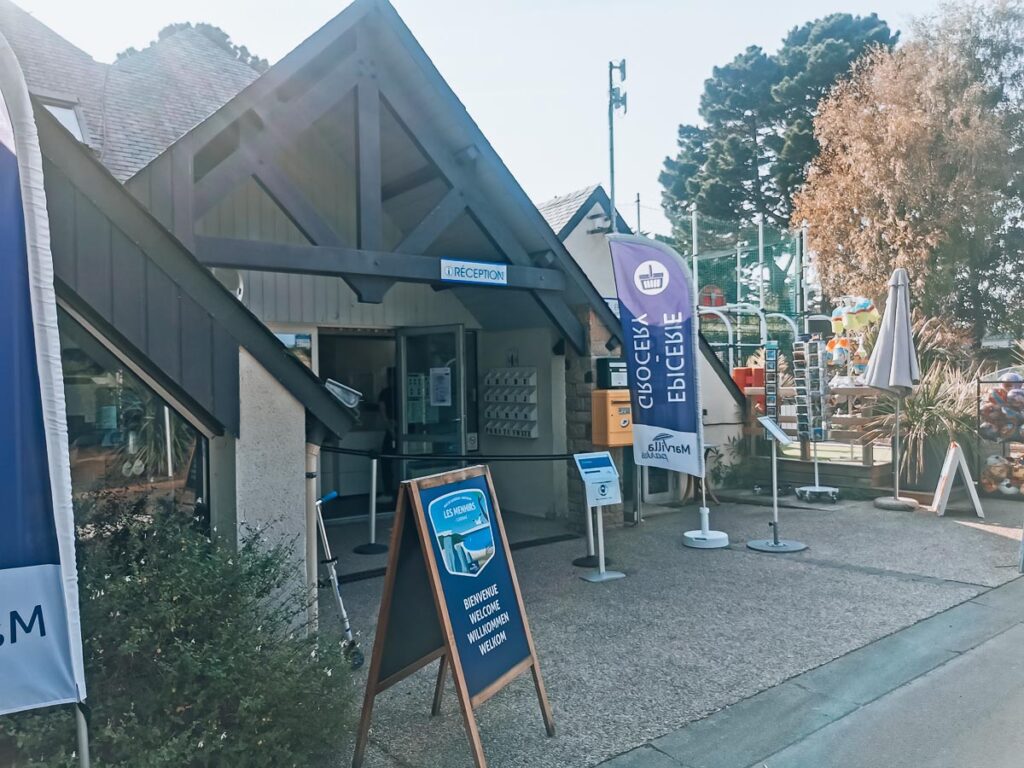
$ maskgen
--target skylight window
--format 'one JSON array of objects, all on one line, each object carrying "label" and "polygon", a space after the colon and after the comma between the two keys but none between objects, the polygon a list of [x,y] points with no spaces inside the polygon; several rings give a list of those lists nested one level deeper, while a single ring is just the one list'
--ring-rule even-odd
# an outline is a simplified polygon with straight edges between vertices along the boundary
[{"label": "skylight window", "polygon": [[80,142],[84,143],[84,135],[78,110],[74,105],[63,103],[48,103],[44,102],[44,107]]}]

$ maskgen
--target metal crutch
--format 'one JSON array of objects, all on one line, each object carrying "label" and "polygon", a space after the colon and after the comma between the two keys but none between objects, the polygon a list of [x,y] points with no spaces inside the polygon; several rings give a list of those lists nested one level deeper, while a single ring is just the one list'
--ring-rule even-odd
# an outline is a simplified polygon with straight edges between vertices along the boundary
[{"label": "metal crutch", "polygon": [[354,639],[349,620],[343,601],[336,569],[337,558],[332,555],[326,532],[322,511],[322,505],[338,497],[337,491],[331,491],[322,498],[315,502],[318,526],[325,558],[320,562],[327,567],[332,590],[341,620],[345,639],[342,644],[343,656],[353,669],[359,669],[364,664],[364,654]]}]

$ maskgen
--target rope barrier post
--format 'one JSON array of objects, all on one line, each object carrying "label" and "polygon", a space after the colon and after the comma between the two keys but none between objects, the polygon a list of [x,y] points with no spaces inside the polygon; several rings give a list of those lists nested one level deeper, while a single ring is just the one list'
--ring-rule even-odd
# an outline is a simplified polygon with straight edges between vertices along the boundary
[{"label": "rope barrier post", "polygon": [[371,467],[369,502],[369,539],[368,543],[356,546],[353,551],[358,554],[368,555],[373,554],[381,554],[388,551],[388,545],[376,543],[377,494],[378,456],[372,456],[370,461]]}]

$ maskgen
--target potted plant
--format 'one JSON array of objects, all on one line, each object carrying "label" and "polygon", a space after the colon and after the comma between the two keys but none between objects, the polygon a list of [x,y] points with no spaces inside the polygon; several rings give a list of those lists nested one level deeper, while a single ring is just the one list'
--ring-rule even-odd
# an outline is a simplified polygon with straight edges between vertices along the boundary
[{"label": "potted plant", "polygon": [[[926,369],[919,384],[911,395],[904,398],[900,415],[900,429],[902,448],[900,475],[901,486],[911,490],[931,491],[935,489],[949,442],[956,440],[970,454],[974,449],[975,406],[977,367],[964,369],[950,362],[939,362]],[[867,428],[886,434],[893,434],[895,426],[895,399],[882,396],[875,407],[875,417]]]}]

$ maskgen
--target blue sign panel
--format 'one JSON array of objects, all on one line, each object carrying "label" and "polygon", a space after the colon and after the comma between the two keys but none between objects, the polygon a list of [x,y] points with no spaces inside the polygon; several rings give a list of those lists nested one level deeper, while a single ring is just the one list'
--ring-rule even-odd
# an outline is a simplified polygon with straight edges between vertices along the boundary
[{"label": "blue sign panel", "polygon": [[681,257],[668,246],[642,237],[612,235],[609,239],[628,369],[633,411],[634,460],[639,465],[652,466],[704,477],[702,410],[699,387],[697,307],[690,275]]},{"label": "blue sign panel", "polygon": [[499,263],[441,259],[440,264],[441,269],[440,280],[447,282],[452,282],[495,285],[508,285],[507,265]]},{"label": "blue sign panel", "polygon": [[609,474],[614,477],[617,477],[617,471],[609,453],[607,452],[598,452],[589,454],[576,454],[575,459],[581,473],[585,476],[591,475],[603,477]]},{"label": "blue sign panel", "polygon": [[6,335],[0,349],[0,714],[84,700],[85,692],[79,624],[70,477],[55,302],[40,158],[31,103],[17,61],[4,39],[0,36],[0,325]]},{"label": "blue sign panel", "polygon": [[430,488],[418,488],[422,508],[427,519],[427,526],[456,646],[470,697],[481,692],[516,665],[530,657],[530,650],[501,530],[494,518],[494,511],[486,476],[477,476]]}]

